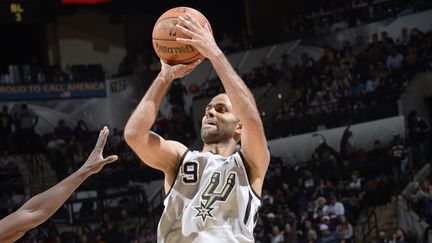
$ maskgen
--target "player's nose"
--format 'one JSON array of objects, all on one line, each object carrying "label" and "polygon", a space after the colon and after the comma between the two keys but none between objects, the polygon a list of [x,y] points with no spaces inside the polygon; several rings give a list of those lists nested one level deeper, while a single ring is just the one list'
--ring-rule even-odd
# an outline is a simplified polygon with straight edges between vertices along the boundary
[{"label": "player's nose", "polygon": [[214,117],[215,115],[215,109],[213,108],[208,108],[206,111],[205,116],[208,117]]}]

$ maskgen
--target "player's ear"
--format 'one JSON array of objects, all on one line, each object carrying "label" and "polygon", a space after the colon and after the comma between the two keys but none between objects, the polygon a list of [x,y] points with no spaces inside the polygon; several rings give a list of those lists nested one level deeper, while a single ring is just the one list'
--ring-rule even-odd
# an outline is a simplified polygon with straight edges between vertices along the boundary
[{"label": "player's ear", "polygon": [[234,138],[238,143],[240,140],[241,136],[242,124],[239,122],[238,122],[234,131]]}]

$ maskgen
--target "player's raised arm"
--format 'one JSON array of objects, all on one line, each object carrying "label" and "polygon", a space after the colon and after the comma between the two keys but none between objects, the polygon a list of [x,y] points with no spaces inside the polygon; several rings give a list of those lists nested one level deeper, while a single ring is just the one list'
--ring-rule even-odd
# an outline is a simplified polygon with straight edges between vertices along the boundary
[{"label": "player's raised arm", "polygon": [[217,45],[211,32],[208,26],[202,26],[189,14],[187,19],[179,17],[178,29],[191,38],[177,38],[177,41],[194,46],[204,56],[210,60],[221,81],[232,104],[235,113],[239,119],[242,126],[241,139],[242,150],[247,162],[249,176],[253,187],[258,193],[260,192],[266,170],[268,166],[270,157],[265,136],[262,123],[253,95],[243,81],[235,71],[223,53]]},{"label": "player's raised arm", "polygon": [[117,160],[117,156],[113,155],[103,159],[102,153],[109,132],[106,126],[100,133],[98,140],[94,149],[82,167],[74,173],[46,191],[39,194],[33,197],[20,208],[0,221],[0,242],[5,243],[14,242],[25,234],[29,230],[41,224],[54,214],[58,209],[61,206],[86,178],[93,174],[98,172],[107,164]]},{"label": "player's raised arm", "polygon": [[166,94],[173,80],[184,76],[196,67],[200,61],[187,65],[180,64],[171,66],[161,61],[162,65],[160,72],[151,85],[135,110],[127,122],[124,133],[125,139],[128,144],[134,151],[145,163],[154,168],[169,174],[176,173],[177,164],[183,154],[187,148],[178,142],[172,141],[168,141],[156,134],[150,131],[157,116],[162,99]]}]

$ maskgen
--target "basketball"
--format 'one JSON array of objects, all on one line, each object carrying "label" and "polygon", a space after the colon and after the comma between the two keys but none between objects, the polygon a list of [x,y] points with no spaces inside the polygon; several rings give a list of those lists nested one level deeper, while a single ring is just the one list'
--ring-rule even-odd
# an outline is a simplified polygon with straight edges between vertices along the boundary
[{"label": "basketball", "polygon": [[175,38],[189,38],[189,37],[177,31],[176,26],[178,21],[178,17],[181,16],[187,19],[186,13],[188,13],[194,18],[203,26],[207,23],[211,31],[210,23],[202,13],[190,7],[177,7],[168,10],[159,17],[154,26],[152,34],[152,41],[154,49],[159,58],[170,65],[181,64],[189,64],[203,57],[193,46],[177,42]]}]

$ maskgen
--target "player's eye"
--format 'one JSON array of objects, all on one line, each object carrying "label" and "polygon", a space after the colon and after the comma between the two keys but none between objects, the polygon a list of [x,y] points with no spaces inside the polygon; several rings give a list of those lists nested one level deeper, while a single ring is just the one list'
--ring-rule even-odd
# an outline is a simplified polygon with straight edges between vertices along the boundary
[{"label": "player's eye", "polygon": [[220,113],[222,113],[226,112],[226,107],[222,106],[219,106],[215,108],[216,111]]}]

